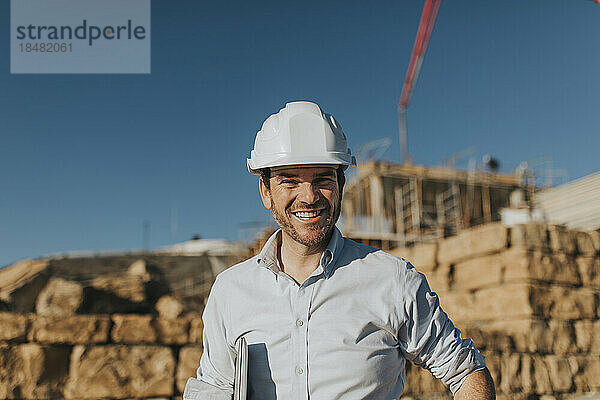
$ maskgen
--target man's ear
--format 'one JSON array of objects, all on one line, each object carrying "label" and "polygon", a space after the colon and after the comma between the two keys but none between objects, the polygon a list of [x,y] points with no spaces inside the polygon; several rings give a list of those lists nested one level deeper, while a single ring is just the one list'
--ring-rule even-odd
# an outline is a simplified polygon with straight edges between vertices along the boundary
[{"label": "man's ear", "polygon": [[266,186],[263,180],[263,179],[262,175],[259,179],[259,191],[261,198],[263,204],[266,209],[271,209],[272,207],[272,203],[270,193],[270,191]]}]

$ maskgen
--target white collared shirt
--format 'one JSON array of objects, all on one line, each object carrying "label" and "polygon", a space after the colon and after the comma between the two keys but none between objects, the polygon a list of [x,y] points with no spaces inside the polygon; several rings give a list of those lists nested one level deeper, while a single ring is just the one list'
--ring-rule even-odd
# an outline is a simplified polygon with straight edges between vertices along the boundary
[{"label": "white collared shirt", "polygon": [[266,243],[260,254],[222,272],[214,283],[203,315],[204,327],[204,350],[196,378],[189,378],[183,399],[232,399],[236,340],[243,335],[249,344],[248,399],[275,399],[398,399],[404,389],[405,359],[426,368],[455,393],[470,372],[484,368],[483,357],[470,339],[464,339],[440,307],[437,295],[431,292],[424,276],[405,260],[342,237],[336,227],[331,240],[322,256],[318,268],[300,285],[279,269],[275,255],[282,231],[276,232]]}]

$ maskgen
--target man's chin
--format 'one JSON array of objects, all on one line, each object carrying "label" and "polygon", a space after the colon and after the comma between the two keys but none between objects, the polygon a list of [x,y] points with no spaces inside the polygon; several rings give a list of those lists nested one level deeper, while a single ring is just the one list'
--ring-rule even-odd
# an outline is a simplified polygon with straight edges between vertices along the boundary
[{"label": "man's chin", "polygon": [[297,221],[294,216],[286,215],[287,219],[273,210],[271,211],[275,220],[282,229],[286,235],[296,242],[307,247],[325,247],[329,244],[330,235],[334,228],[334,224],[331,220],[329,214],[323,216],[323,220],[313,223],[308,223]]},{"label": "man's chin", "polygon": [[333,228],[334,227],[320,227],[322,228],[311,230],[302,230],[296,229],[292,232],[288,232],[288,235],[297,242],[305,246],[310,247],[320,247],[327,246],[330,234]]}]

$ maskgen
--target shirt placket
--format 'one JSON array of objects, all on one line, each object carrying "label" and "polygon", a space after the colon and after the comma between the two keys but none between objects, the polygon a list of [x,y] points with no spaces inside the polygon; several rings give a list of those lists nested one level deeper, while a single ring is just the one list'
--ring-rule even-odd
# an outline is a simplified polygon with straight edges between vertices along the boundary
[{"label": "shirt placket", "polygon": [[308,324],[309,310],[311,302],[312,290],[313,285],[308,286],[296,286],[292,292],[294,297],[292,301],[292,333],[291,337],[292,341],[293,357],[292,385],[293,399],[309,399],[308,388]]}]

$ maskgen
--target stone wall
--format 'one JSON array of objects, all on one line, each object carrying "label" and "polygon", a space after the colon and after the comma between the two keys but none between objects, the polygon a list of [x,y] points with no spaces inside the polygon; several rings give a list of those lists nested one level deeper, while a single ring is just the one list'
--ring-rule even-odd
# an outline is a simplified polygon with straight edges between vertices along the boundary
[{"label": "stone wall", "polygon": [[133,314],[52,316],[30,314],[26,315],[2,312],[0,318],[0,398],[7,399],[112,399],[141,398],[171,398],[182,392],[187,378],[194,375],[201,355],[202,322],[200,318],[181,318],[171,319]]},{"label": "stone wall", "polygon": [[[494,378],[499,399],[563,399],[574,398],[585,393],[600,392],[600,257],[600,236],[597,231],[592,233],[570,231],[558,226],[531,224],[508,228],[498,223],[485,225],[435,243],[418,245],[408,249],[398,249],[392,252],[407,259],[426,275],[432,289],[438,293],[442,306],[466,337],[471,337],[486,357],[487,364]],[[411,398],[451,398],[445,388],[432,378],[427,371],[410,366],[407,372],[406,397]]]},{"label": "stone wall", "polygon": [[[214,265],[208,257],[150,257],[120,257],[25,261],[0,271],[0,308],[0,344],[0,399],[155,399],[180,398],[188,377],[194,376],[202,351],[202,307],[215,274],[224,268],[221,264],[232,261],[226,258]],[[189,296],[182,298],[179,294],[186,291],[177,283],[191,278],[193,284]]]}]

